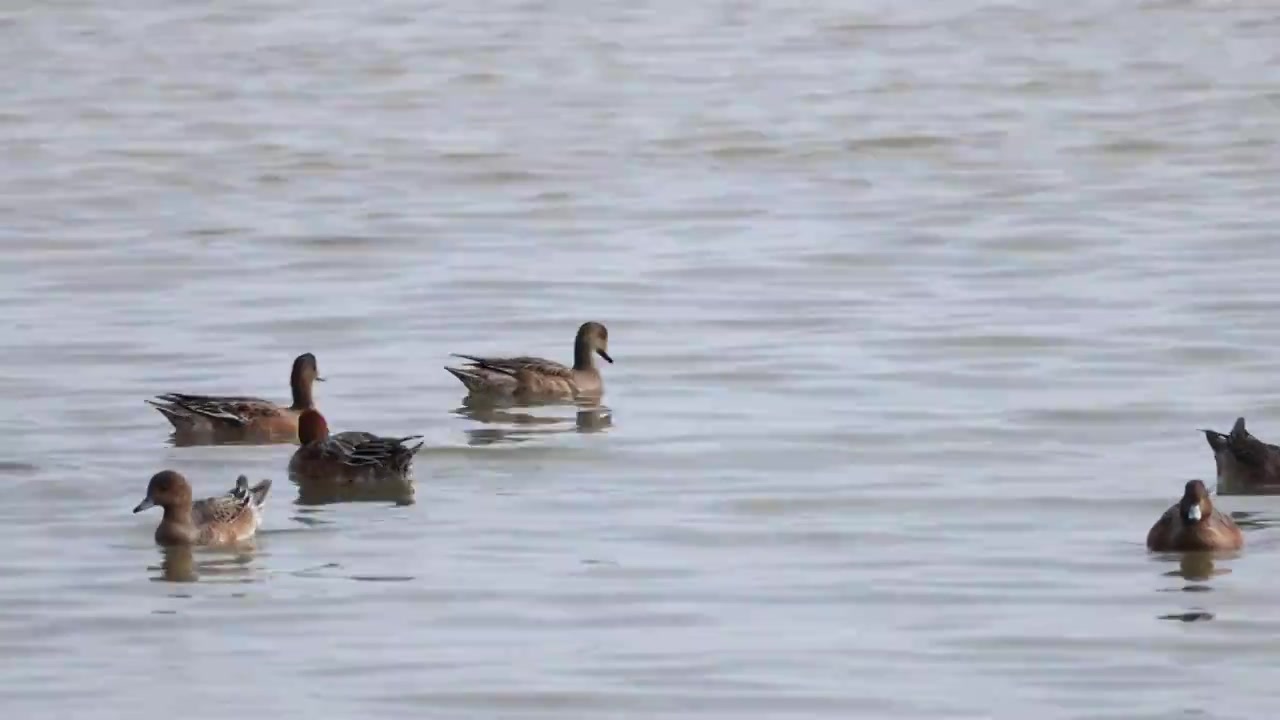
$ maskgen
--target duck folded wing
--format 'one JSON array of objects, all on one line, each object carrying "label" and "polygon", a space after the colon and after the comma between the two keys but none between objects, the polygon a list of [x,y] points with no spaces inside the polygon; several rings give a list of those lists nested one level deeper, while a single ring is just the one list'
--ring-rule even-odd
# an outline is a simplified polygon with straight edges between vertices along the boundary
[{"label": "duck folded wing", "polygon": [[406,470],[416,452],[422,447],[423,443],[419,442],[411,447],[407,443],[414,440],[421,440],[422,436],[417,435],[398,438],[372,436],[354,445],[344,461],[347,465],[355,467],[382,467],[400,471]]},{"label": "duck folded wing", "polygon": [[212,525],[234,522],[242,516],[264,506],[271,484],[270,480],[264,480],[255,486],[249,487],[247,477],[242,475],[238,478],[236,487],[224,495],[199,500],[192,503],[192,521],[198,526]]},{"label": "duck folded wing", "polygon": [[468,360],[471,367],[497,372],[514,377],[520,373],[525,372],[534,374],[568,378],[572,378],[572,370],[563,364],[543,358],[528,356],[522,356],[507,358],[501,358],[483,357],[454,353],[454,356]]},{"label": "duck folded wing", "polygon": [[236,485],[229,491],[223,495],[206,498],[193,501],[192,506],[193,518],[197,524],[207,521],[217,515],[222,505],[229,501],[238,504],[249,500],[250,492],[247,475],[240,475],[237,479]]},{"label": "duck folded wing", "polygon": [[237,498],[230,496],[215,497],[203,500],[198,512],[193,504],[193,519],[198,526],[214,525],[233,522],[242,515],[252,511],[252,503],[249,497]]},{"label": "duck folded wing", "polygon": [[175,393],[157,395],[158,402],[150,400],[148,402],[167,414],[183,411],[192,414],[239,425],[245,425],[260,417],[279,415],[279,409],[274,403],[260,398],[241,396],[212,396]]}]

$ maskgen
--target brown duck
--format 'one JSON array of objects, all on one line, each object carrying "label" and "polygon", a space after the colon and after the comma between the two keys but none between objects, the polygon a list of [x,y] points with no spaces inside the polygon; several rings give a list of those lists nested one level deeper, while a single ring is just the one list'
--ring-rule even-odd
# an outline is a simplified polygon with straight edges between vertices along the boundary
[{"label": "brown duck", "polygon": [[312,391],[313,382],[325,380],[318,375],[316,359],[312,353],[305,353],[295,358],[290,377],[292,404],[284,408],[270,401],[255,397],[198,395],[179,393],[162,394],[148,401],[171,422],[179,435],[222,442],[248,441],[265,442],[296,442],[298,416],[302,411],[314,407]]},{"label": "brown duck", "polygon": [[1214,508],[1208,490],[1200,480],[1193,480],[1186,483],[1183,496],[1177,503],[1170,507],[1152,527],[1147,535],[1147,546],[1150,550],[1163,552],[1235,550],[1243,547],[1243,536],[1241,530],[1230,517]]},{"label": "brown duck", "polygon": [[310,409],[301,414],[299,424],[299,438],[301,445],[295,452],[289,463],[289,474],[302,486],[313,485],[337,485],[362,486],[369,489],[412,486],[409,474],[414,456],[424,444],[408,445],[409,441],[420,440],[422,436],[384,437],[367,432],[351,431],[331,435],[325,419],[318,410]]},{"label": "brown duck", "polygon": [[158,505],[165,511],[154,536],[157,543],[164,546],[187,545],[213,545],[232,544],[252,538],[261,522],[263,508],[271,485],[270,479],[250,488],[247,477],[241,475],[233,489],[224,495],[193,501],[191,488],[186,478],[176,471],[166,470],[154,475],[149,481],[146,496],[132,511],[137,513]]}]

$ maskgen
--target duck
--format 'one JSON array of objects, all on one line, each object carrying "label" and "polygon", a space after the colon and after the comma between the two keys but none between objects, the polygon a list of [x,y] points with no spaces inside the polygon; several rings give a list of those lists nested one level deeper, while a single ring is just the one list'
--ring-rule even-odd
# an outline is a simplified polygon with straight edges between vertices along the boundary
[{"label": "duck", "polygon": [[244,474],[237,478],[236,486],[226,494],[193,501],[191,485],[182,474],[173,470],[164,470],[154,475],[149,481],[145,498],[132,510],[135,514],[156,506],[163,508],[163,516],[154,534],[156,543],[163,546],[225,545],[243,542],[253,537],[262,521],[262,513],[271,484],[269,478],[252,487]]},{"label": "duck", "polygon": [[444,367],[452,374],[474,395],[505,396],[521,399],[554,400],[602,396],[604,391],[603,379],[594,361],[594,356],[598,355],[610,364],[614,363],[608,351],[608,329],[600,322],[590,321],[579,326],[574,343],[574,360],[572,368],[545,358],[527,356],[511,357],[486,357],[456,353],[451,355],[470,361],[461,367]]},{"label": "duck", "polygon": [[1239,416],[1228,435],[1207,429],[1202,430],[1214,454],[1220,495],[1253,490],[1268,486],[1274,489],[1280,489],[1280,447],[1263,442],[1248,432],[1244,418]]},{"label": "duck", "polygon": [[299,355],[294,361],[290,376],[292,404],[286,407],[257,397],[200,395],[181,393],[165,393],[146,400],[172,423],[176,433],[182,436],[225,442],[296,442],[298,416],[305,410],[314,407],[312,390],[314,382],[324,382],[324,378],[318,375],[316,357],[310,352]]},{"label": "duck", "polygon": [[1161,552],[1208,551],[1240,550],[1244,542],[1243,534],[1237,524],[1229,516],[1215,509],[1205,484],[1198,479],[1186,482],[1182,498],[1164,512],[1149,531],[1146,543],[1149,550]]},{"label": "duck", "polygon": [[[422,448],[421,436],[385,437],[366,432],[352,431],[330,434],[326,419],[318,410],[309,409],[300,414],[298,436],[301,445],[293,454],[288,467],[290,474],[301,487],[355,487],[367,489],[389,488],[394,489],[409,488],[413,485],[409,475],[414,455]],[[408,445],[412,440],[420,440],[416,445]]]}]

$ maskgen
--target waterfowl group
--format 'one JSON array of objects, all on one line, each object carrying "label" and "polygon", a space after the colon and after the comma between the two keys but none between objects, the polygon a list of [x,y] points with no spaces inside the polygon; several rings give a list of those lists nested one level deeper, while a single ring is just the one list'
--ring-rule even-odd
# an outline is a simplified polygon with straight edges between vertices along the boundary
[{"label": "waterfowl group", "polygon": [[[312,391],[314,382],[321,381],[315,356],[307,352],[295,358],[290,375],[292,403],[285,407],[257,397],[166,393],[148,401],[173,424],[175,434],[216,443],[241,442],[298,442],[287,468],[304,498],[309,494],[340,500],[391,495],[412,497],[411,466],[423,444],[421,435],[383,436],[361,430],[330,434],[326,417],[317,409]],[[584,322],[576,332],[572,367],[536,356],[485,356],[455,353],[467,363],[444,367],[464,385],[468,395],[522,401],[572,401],[603,396],[604,382],[594,358],[598,356],[611,364],[606,326],[597,322]],[[251,487],[243,474],[227,494],[193,501],[190,483],[177,471],[165,470],[151,477],[144,500],[135,507],[134,513],[159,505],[164,512],[154,538],[160,545],[209,545],[241,542],[252,537],[260,524],[270,479]],[[1151,551],[1170,552],[1237,550],[1243,546],[1243,534],[1233,519],[1215,508],[1205,483],[1194,479],[1186,484],[1181,499],[1166,510],[1149,530],[1145,544]],[[1215,457],[1219,493],[1259,491],[1269,486],[1280,492],[1280,447],[1262,442],[1248,432],[1240,417],[1229,433],[1203,430]]]},{"label": "waterfowl group", "polygon": [[[291,404],[284,406],[258,397],[165,393],[148,400],[173,426],[175,438],[191,444],[298,443],[286,467],[303,500],[336,501],[364,499],[408,500],[413,496],[412,463],[423,444],[421,435],[383,436],[359,430],[330,434],[327,420],[316,406],[312,384],[322,381],[314,354],[304,352],[294,360],[290,374]],[[604,382],[593,360],[596,354],[610,363],[607,328],[599,322],[585,322],[578,328],[572,368],[540,357],[484,357],[459,354],[468,364],[445,368],[463,383],[469,396],[497,397],[521,401],[569,401],[603,396]],[[247,476],[240,475],[233,489],[222,495],[194,500],[191,486],[182,474],[166,469],[151,477],[145,498],[134,509],[135,514],[159,505],[164,513],[153,537],[159,545],[231,545],[251,539],[259,526],[271,480],[250,487]]]}]

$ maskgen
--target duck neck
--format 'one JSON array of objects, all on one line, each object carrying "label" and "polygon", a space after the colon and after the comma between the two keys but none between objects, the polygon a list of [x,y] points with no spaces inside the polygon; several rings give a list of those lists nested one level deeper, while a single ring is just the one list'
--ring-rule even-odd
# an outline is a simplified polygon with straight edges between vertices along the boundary
[{"label": "duck neck", "polygon": [[184,545],[194,543],[200,533],[193,522],[191,505],[188,503],[180,507],[165,506],[163,517],[155,532],[155,538],[158,543],[165,546]]},{"label": "duck neck", "polygon": [[168,523],[184,525],[193,525],[193,512],[191,503],[190,502],[179,505],[166,505],[163,509],[163,516],[162,521]]},{"label": "duck neck", "polygon": [[594,369],[594,352],[585,336],[579,335],[575,342],[573,370],[584,371]]},{"label": "duck neck", "polygon": [[313,408],[312,382],[302,377],[296,377],[291,380],[291,387],[293,403],[291,409],[300,411]]}]

